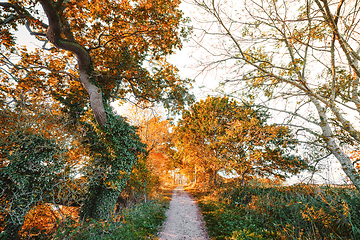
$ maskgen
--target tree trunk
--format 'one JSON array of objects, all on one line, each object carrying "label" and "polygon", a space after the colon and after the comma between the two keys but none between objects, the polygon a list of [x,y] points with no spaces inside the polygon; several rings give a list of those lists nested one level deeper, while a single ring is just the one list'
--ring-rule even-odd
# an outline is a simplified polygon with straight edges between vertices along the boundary
[{"label": "tree trunk", "polygon": [[[98,124],[102,127],[106,124],[107,120],[106,112],[104,106],[102,94],[101,90],[96,84],[95,78],[93,72],[93,68],[91,62],[91,58],[88,51],[73,38],[72,39],[72,34],[69,29],[63,28],[64,23],[62,21],[59,15],[58,10],[55,3],[51,0],[39,0],[48,18],[49,24],[46,35],[48,40],[55,46],[60,49],[64,49],[73,53],[77,56],[79,71],[80,81],[86,90],[89,95],[91,107],[96,120]],[[65,39],[62,37],[62,33],[65,36],[70,36]]]},{"label": "tree trunk", "polygon": [[15,240],[20,239],[19,233],[18,233],[21,229],[22,228],[22,224],[18,224],[13,222],[10,220],[5,220],[6,222],[6,227],[5,227],[3,232],[0,235],[0,239],[11,239]]},{"label": "tree trunk", "polygon": [[106,188],[103,185],[91,186],[89,190],[89,195],[84,202],[81,208],[80,213],[80,219],[84,220],[93,219],[100,220],[104,220],[108,219],[113,212],[115,208],[118,197],[122,191]]},{"label": "tree trunk", "polygon": [[[95,118],[100,127],[104,127],[107,122],[107,114],[104,105],[101,88],[97,85],[91,61],[91,57],[88,51],[72,37],[72,34],[69,29],[63,27],[67,23],[62,21],[59,12],[61,8],[57,7],[57,2],[50,0],[39,0],[47,17],[49,23],[46,35],[47,39],[57,48],[69,51],[75,54],[78,62],[79,76],[80,81],[89,95],[91,107]],[[86,218],[101,219],[106,219],[111,214],[115,207],[116,201],[121,191],[108,188],[102,184],[97,183],[97,185],[91,186],[88,191],[89,195],[81,209],[80,215],[82,219]]]},{"label": "tree trunk", "polygon": [[26,207],[26,200],[21,201],[16,203],[12,208],[13,212],[15,212],[15,216],[6,215],[5,220],[6,225],[3,232],[0,235],[0,239],[13,239],[15,240],[20,239],[19,232],[20,231],[22,227],[24,222],[25,216],[29,211],[31,207]]},{"label": "tree trunk", "polygon": [[330,149],[332,153],[337,159],[340,163],[344,172],[349,178],[352,182],[358,191],[360,191],[360,176],[358,172],[355,168],[349,156],[346,154],[344,152],[335,141],[334,138],[329,138],[326,142],[329,149]]},{"label": "tree trunk", "polygon": [[95,118],[98,124],[102,127],[106,124],[107,120],[106,112],[104,106],[103,100],[102,93],[101,89],[94,84],[91,80],[89,74],[84,70],[80,70],[80,80],[82,84],[88,93],[89,95],[91,107]]},{"label": "tree trunk", "polygon": [[318,112],[321,122],[320,126],[322,130],[323,134],[323,138],[326,143],[328,148],[341,164],[343,170],[352,182],[358,191],[360,191],[360,176],[358,172],[355,168],[349,156],[341,149],[333,136],[334,135],[330,127],[328,119],[326,115],[326,110],[320,104],[318,100],[311,96],[311,99],[315,106]]},{"label": "tree trunk", "polygon": [[194,182],[196,185],[197,181],[197,169],[195,165],[195,172],[194,170],[195,174],[194,172],[195,178]]},{"label": "tree trunk", "polygon": [[209,171],[208,169],[208,183],[209,187],[215,186],[217,185],[217,181],[216,178],[217,172],[214,170],[210,169]]},{"label": "tree trunk", "polygon": [[239,180],[240,186],[245,186],[245,175],[244,174],[239,177],[241,179]]}]

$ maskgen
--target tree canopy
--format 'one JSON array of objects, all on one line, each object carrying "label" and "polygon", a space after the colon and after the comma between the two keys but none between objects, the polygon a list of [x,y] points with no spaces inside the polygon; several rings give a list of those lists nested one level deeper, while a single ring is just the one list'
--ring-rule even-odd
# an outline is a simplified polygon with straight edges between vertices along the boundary
[{"label": "tree canopy", "polygon": [[205,100],[201,100],[193,105],[190,110],[184,112],[179,122],[175,131],[176,141],[176,147],[180,154],[180,159],[192,172],[196,171],[199,176],[202,176],[209,181],[215,181],[218,170],[224,170],[229,172],[236,171],[239,176],[240,182],[244,183],[245,179],[256,177],[274,176],[283,179],[290,173],[296,173],[307,168],[307,163],[295,155],[294,149],[296,145],[296,141],[288,128],[283,126],[266,125],[267,116],[266,112],[253,109],[245,105],[241,105],[235,101],[225,97],[209,97]]}]

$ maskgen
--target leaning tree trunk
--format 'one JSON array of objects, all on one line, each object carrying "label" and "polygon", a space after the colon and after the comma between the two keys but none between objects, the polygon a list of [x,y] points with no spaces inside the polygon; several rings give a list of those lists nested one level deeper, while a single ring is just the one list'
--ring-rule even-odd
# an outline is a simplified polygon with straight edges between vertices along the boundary
[{"label": "leaning tree trunk", "polygon": [[[93,68],[89,52],[73,38],[71,31],[65,27],[66,23],[62,22],[59,14],[60,8],[56,6],[59,1],[55,2],[51,0],[39,0],[47,16],[49,24],[46,35],[47,39],[57,48],[69,51],[75,54],[78,62],[79,80],[82,84],[89,95],[91,107],[95,118],[101,129],[107,126],[108,117],[104,105],[101,88],[96,85],[96,80],[93,73]],[[116,200],[120,193],[119,190],[113,190],[101,185],[90,186],[88,190],[87,205],[82,206],[81,213],[83,219],[91,218],[98,219],[106,218],[114,209]]]},{"label": "leaning tree trunk", "polygon": [[6,225],[3,231],[0,235],[0,239],[10,239],[14,240],[21,239],[19,232],[21,229],[23,225],[25,218],[26,215],[31,208],[31,204],[27,204],[29,200],[23,197],[14,202],[14,203],[10,208],[12,212],[13,213],[9,213],[5,218],[4,221]]},{"label": "leaning tree trunk", "polygon": [[[10,220],[11,216],[6,216],[5,219],[6,225],[3,231],[0,235],[0,239],[11,239],[15,240],[20,239],[19,232],[21,229],[23,224],[23,220],[22,222],[16,222],[11,219]],[[24,218],[25,216],[25,215],[21,217]]]},{"label": "leaning tree trunk", "polygon": [[104,220],[109,219],[115,208],[117,200],[121,192],[117,190],[107,188],[102,184],[90,186],[88,190],[89,194],[85,200],[80,210],[80,219],[84,220],[93,219],[100,220]]},{"label": "leaning tree trunk", "polygon": [[[88,51],[73,38],[69,28],[64,27],[65,24],[62,22],[54,2],[50,0],[39,0],[47,16],[49,23],[46,35],[48,40],[54,45],[58,48],[69,51],[73,53],[77,56],[79,71],[79,79],[82,84],[89,95],[90,99],[90,103],[96,120],[98,124],[102,127],[106,124],[107,120],[106,111],[105,111],[101,89],[95,84],[95,80],[93,76],[93,68],[91,62],[91,58]],[[66,35],[66,39],[62,38],[60,34]]]},{"label": "leaning tree trunk", "polygon": [[350,158],[340,147],[333,136],[334,135],[329,125],[328,119],[326,115],[325,110],[320,104],[318,100],[313,97],[312,96],[311,100],[314,104],[317,110],[321,121],[320,124],[323,134],[323,138],[328,148],[341,164],[343,170],[352,182],[358,191],[360,191],[360,175],[354,166]]},{"label": "leaning tree trunk", "polygon": [[[336,11],[333,15],[327,1],[314,0],[327,25],[332,32],[333,36],[332,45],[337,40],[347,62],[349,67],[353,70],[357,80],[353,82],[354,86],[351,95],[351,102],[355,103],[358,111],[360,110],[360,105],[358,93],[358,79],[360,78],[359,59],[358,54],[360,49],[352,49],[341,33],[338,24],[341,18],[340,13],[345,6],[344,3],[347,2],[343,0],[338,2]],[[355,168],[350,158],[340,147],[334,138],[326,116],[325,111],[313,96],[310,100],[315,104],[321,120],[321,126],[326,144],[327,146],[340,163],[344,172],[349,178],[357,189],[360,192],[360,174]],[[333,98],[331,101],[330,107],[337,118],[343,125],[344,129],[355,139],[359,142],[359,136],[357,131],[345,120],[334,106],[334,100],[335,94],[332,94]],[[334,58],[334,53],[335,49],[333,46],[332,51],[332,58]],[[335,69],[335,63],[332,59],[332,68]]]}]

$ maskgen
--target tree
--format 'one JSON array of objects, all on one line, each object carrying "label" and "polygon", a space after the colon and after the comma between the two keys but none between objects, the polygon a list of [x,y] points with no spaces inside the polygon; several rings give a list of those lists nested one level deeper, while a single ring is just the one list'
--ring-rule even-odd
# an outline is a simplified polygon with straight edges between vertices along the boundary
[{"label": "tree", "polygon": [[[137,156],[143,151],[144,147],[140,142],[135,130],[120,117],[114,114],[109,104],[113,100],[124,99],[133,94],[140,103],[162,103],[170,110],[179,111],[187,102],[192,100],[192,96],[187,93],[190,80],[179,78],[175,67],[166,62],[166,56],[172,53],[177,48],[181,48],[181,38],[187,36],[187,30],[181,28],[182,14],[178,9],[179,1],[148,0],[144,1],[80,1],[46,0],[30,1],[17,1],[1,2],[0,33],[2,45],[0,77],[2,83],[7,86],[1,88],[1,94],[13,97],[17,100],[21,98],[23,93],[35,92],[39,90],[46,92],[56,104],[54,111],[61,111],[66,117],[62,118],[68,133],[81,142],[89,159],[85,172],[88,180],[87,197],[81,209],[81,216],[84,220],[88,218],[103,219],[107,218],[112,210],[118,196],[125,185]],[[25,47],[21,48],[17,47],[14,32],[21,23],[25,25],[30,34],[44,43],[43,47],[30,52]],[[20,94],[15,94],[12,89],[18,86]],[[30,106],[36,106],[35,98],[33,102],[25,102]],[[13,62],[14,55],[20,57],[19,61]],[[93,121],[90,113],[90,109],[93,114]]]},{"label": "tree", "polygon": [[171,133],[173,126],[169,120],[162,120],[161,116],[157,114],[145,117],[142,122],[139,126],[139,135],[143,143],[147,144],[148,160],[149,164],[152,170],[160,177],[166,177],[168,171],[171,167],[171,158],[170,149],[172,142],[173,134]]},{"label": "tree", "polygon": [[238,97],[248,97],[254,101],[254,105],[262,106],[275,112],[283,118],[278,123],[296,127],[299,139],[323,147],[329,153],[333,154],[341,164],[342,168],[357,189],[360,190],[360,176],[358,171],[354,166],[349,156],[342,147],[349,145],[358,146],[360,138],[359,130],[356,125],[360,110],[359,93],[358,89],[360,73],[359,62],[359,34],[357,30],[359,26],[359,1],[305,0],[299,1],[245,0],[238,4],[213,0],[196,0],[192,2],[202,11],[208,23],[217,27],[202,26],[203,43],[209,42],[208,35],[217,47],[204,46],[213,57],[205,67],[224,66],[230,66],[232,70],[226,69],[227,73],[221,83],[226,93]]},{"label": "tree", "polygon": [[185,111],[175,131],[177,142],[176,146],[184,162],[189,163],[193,172],[196,166],[199,173],[201,168],[207,176],[207,179],[216,183],[216,175],[219,170],[225,170],[230,172],[234,170],[238,173],[240,183],[244,184],[246,178],[257,176],[274,176],[283,179],[290,173],[297,173],[302,170],[307,169],[307,163],[296,157],[292,151],[296,145],[296,141],[293,138],[288,128],[281,126],[274,126],[266,124],[267,117],[265,112],[260,111],[250,108],[245,105],[241,106],[237,102],[226,97],[208,97],[205,101],[203,100],[193,105],[189,111]]}]

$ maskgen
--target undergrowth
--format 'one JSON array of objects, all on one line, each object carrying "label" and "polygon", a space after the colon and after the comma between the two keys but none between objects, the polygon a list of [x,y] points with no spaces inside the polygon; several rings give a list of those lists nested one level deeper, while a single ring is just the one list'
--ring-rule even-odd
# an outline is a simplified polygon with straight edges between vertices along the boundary
[{"label": "undergrowth", "polygon": [[204,217],[209,234],[212,239],[355,239],[360,239],[360,197],[358,193],[352,189],[314,186],[309,185],[283,186],[279,187],[271,186],[249,186],[243,187],[230,185],[219,189],[210,193],[199,192],[192,192],[197,198]]},{"label": "undergrowth", "polygon": [[106,221],[94,221],[90,220],[85,222],[79,222],[69,219],[61,223],[61,225],[54,234],[53,239],[67,239],[76,240],[85,239],[89,240],[94,239],[94,240],[117,239],[154,239],[159,227],[165,219],[165,212],[168,207],[169,201],[154,200],[139,204],[133,207],[125,209],[116,214]]}]

